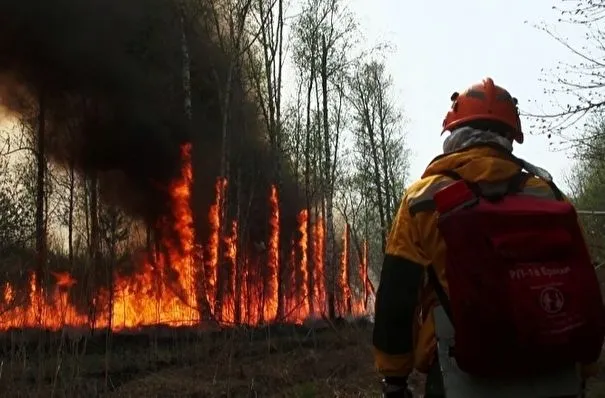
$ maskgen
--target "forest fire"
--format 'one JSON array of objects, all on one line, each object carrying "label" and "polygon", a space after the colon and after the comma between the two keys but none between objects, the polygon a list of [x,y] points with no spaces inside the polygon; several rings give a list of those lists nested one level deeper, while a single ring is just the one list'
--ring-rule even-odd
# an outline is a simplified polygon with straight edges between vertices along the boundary
[{"label": "forest fire", "polygon": [[[167,239],[162,242],[166,250],[154,253],[141,263],[136,272],[127,276],[114,274],[110,289],[101,289],[93,300],[87,314],[70,302],[69,291],[79,283],[71,274],[52,272],[56,282],[50,292],[37,285],[35,273],[30,274],[28,296],[23,301],[17,298],[14,285],[6,283],[3,290],[3,300],[0,316],[0,330],[15,328],[42,328],[56,330],[65,326],[107,328],[117,331],[161,324],[173,326],[194,326],[211,319],[222,325],[239,324],[257,325],[263,323],[283,322],[302,323],[305,319],[325,316],[328,310],[326,265],[324,260],[325,240],[325,227],[322,217],[311,218],[309,210],[305,209],[299,212],[297,238],[290,240],[290,256],[280,256],[280,214],[277,188],[272,185],[269,197],[269,229],[268,244],[259,259],[239,251],[244,245],[238,245],[238,220],[225,220],[223,208],[227,185],[226,179],[217,179],[215,200],[209,211],[210,239],[203,248],[196,247],[193,217],[190,205],[193,176],[190,155],[190,148],[189,144],[182,149],[183,163],[181,177],[171,184],[172,213],[176,223],[164,225],[165,232],[170,230],[177,233],[178,245]],[[345,227],[342,252],[335,277],[334,305],[338,316],[366,314],[369,290],[373,290],[367,274],[368,253],[365,241],[358,263],[358,272],[351,272],[350,231]],[[361,288],[357,295],[351,292],[350,272],[357,279]],[[282,282],[282,294],[280,303],[280,277]]]}]

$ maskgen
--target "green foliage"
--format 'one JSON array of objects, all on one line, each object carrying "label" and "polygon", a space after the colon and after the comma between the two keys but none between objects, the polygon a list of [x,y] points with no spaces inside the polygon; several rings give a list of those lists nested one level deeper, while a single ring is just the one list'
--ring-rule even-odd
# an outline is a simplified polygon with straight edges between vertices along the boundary
[{"label": "green foliage", "polygon": [[390,182],[375,188],[383,190],[383,194],[392,202],[398,202],[403,191],[409,165],[408,161],[409,151],[406,147],[403,130],[403,115],[392,99],[393,80],[386,70],[384,64],[376,61],[371,61],[358,66],[356,73],[351,82],[353,94],[352,103],[356,111],[354,116],[355,128],[354,133],[356,150],[355,155],[355,162],[359,180],[370,180],[367,155],[376,152],[376,158],[385,161],[379,170],[381,180]]},{"label": "green foliage", "polygon": [[[590,210],[601,211],[605,210],[605,118],[599,116],[585,132],[576,153],[577,163],[570,181],[572,191],[571,196],[577,207],[582,210]],[[605,261],[605,246],[603,242],[605,237],[605,216],[585,214],[581,216],[582,223],[585,230],[588,243],[595,261],[600,262]]]},{"label": "green foliage", "polygon": [[558,25],[562,25],[564,31],[573,32],[575,37],[559,33],[557,26],[548,26],[542,23],[539,28],[568,51],[569,60],[561,61],[553,66],[545,68],[544,93],[551,97],[550,106],[544,108],[544,104],[539,104],[539,112],[531,115],[536,125],[531,126],[532,130],[540,130],[553,139],[552,144],[567,146],[582,145],[583,136],[577,137],[570,132],[585,132],[588,119],[602,112],[605,108],[605,65],[602,61],[605,55],[603,23],[605,16],[605,0],[556,0],[551,7],[559,13]]},{"label": "green foliage", "polygon": [[349,83],[351,88],[350,102],[353,108],[354,146],[352,165],[355,171],[350,180],[350,184],[357,190],[360,198],[364,198],[359,205],[367,208],[363,210],[365,222],[374,219],[375,230],[379,230],[378,239],[384,246],[384,239],[389,229],[403,192],[408,170],[408,150],[405,145],[405,136],[403,130],[403,117],[392,97],[393,82],[383,63],[370,61],[358,65]]},{"label": "green foliage", "polygon": [[349,53],[356,38],[355,34],[359,25],[345,5],[347,3],[340,0],[306,0],[301,13],[293,27],[294,44],[293,49],[293,62],[297,69],[310,75],[318,73],[320,59],[319,55],[324,41],[328,51],[327,56],[327,67],[329,76],[343,72],[343,68],[350,59]]}]

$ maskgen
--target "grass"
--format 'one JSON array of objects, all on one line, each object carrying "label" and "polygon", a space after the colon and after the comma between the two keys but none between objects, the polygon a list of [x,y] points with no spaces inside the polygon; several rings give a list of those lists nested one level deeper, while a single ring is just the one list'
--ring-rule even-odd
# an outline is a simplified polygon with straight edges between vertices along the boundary
[{"label": "grass", "polygon": [[587,394],[587,398],[605,398],[605,351],[601,356],[599,363],[599,372],[595,378],[591,378],[588,383],[587,388],[588,392]]},{"label": "grass", "polygon": [[202,364],[165,370],[125,384],[109,396],[116,397],[224,397],[228,396],[241,397],[297,397],[301,398],[322,397],[370,397],[372,389],[376,384],[368,351],[360,358],[359,346],[355,344],[346,345],[336,344],[329,349],[300,348],[287,352],[245,357],[232,364],[226,356],[216,362],[212,361]]},{"label": "grass", "polygon": [[[370,342],[371,324],[358,323],[318,329],[289,327],[259,330],[237,329],[213,335],[196,335],[178,333],[160,339],[151,335],[114,336],[110,356],[105,355],[105,342],[103,338],[69,337],[61,342],[54,338],[47,344],[45,354],[38,360],[36,344],[26,344],[14,336],[4,346],[4,353],[0,360],[0,397],[103,397],[146,398],[173,397],[194,398],[259,397],[278,398],[379,397],[378,376],[373,367]],[[588,398],[605,398],[605,354],[602,359],[603,371],[589,383]]]},{"label": "grass", "polygon": [[[14,343],[4,345],[4,359],[0,367],[0,396],[13,397],[188,397],[193,398],[246,397],[378,397],[378,379],[373,368],[370,343],[371,325],[362,323],[330,328],[315,329],[284,327],[279,330],[234,330],[213,336],[203,335],[196,337],[178,335],[161,341],[145,336],[136,336],[125,339],[114,338],[110,355],[104,355],[104,339],[74,340],[66,339],[63,344],[55,340],[46,345],[44,355],[38,359],[36,344]],[[110,369],[106,379],[105,368]]]},{"label": "grass", "polygon": [[325,397],[365,397],[378,396],[377,380],[372,363],[368,327],[349,326],[338,331],[328,329],[320,332],[301,335],[297,333],[269,340],[250,343],[235,339],[225,342],[221,350],[205,360],[194,364],[169,368],[126,383],[111,393],[110,397],[228,397],[291,397],[302,398]]}]

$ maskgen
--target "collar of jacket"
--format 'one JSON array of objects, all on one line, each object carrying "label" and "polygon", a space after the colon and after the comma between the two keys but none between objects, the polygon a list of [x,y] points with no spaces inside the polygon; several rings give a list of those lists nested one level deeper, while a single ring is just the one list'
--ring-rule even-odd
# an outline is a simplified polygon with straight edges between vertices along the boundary
[{"label": "collar of jacket", "polygon": [[500,180],[507,179],[518,173],[520,169],[524,169],[530,173],[547,181],[552,181],[552,177],[549,172],[522,159],[518,158],[512,154],[512,143],[491,132],[480,131],[467,128],[463,128],[454,132],[444,143],[444,149],[446,153],[438,156],[431,161],[423,174],[422,178],[441,174],[446,170],[454,170],[464,178],[474,181],[487,180]]},{"label": "collar of jacket", "polygon": [[450,153],[440,155],[433,159],[427,167],[422,176],[424,178],[441,174],[447,170],[451,170],[455,171],[464,178],[472,181],[505,179],[509,178],[518,173],[522,166],[516,162],[512,156],[498,145],[486,143],[478,143]]},{"label": "collar of jacket", "polygon": [[444,154],[460,151],[466,148],[482,144],[495,145],[499,147],[507,152],[512,153],[513,149],[513,145],[511,141],[497,133],[487,130],[478,129],[466,126],[456,129],[444,140],[443,147]]}]

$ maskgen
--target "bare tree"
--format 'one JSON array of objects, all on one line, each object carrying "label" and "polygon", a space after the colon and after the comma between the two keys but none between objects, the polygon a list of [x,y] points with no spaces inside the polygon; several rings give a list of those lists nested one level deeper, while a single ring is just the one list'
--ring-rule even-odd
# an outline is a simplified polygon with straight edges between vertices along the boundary
[{"label": "bare tree", "polygon": [[34,214],[28,190],[20,182],[19,174],[11,166],[6,158],[0,155],[0,259],[4,259],[12,253],[15,249],[19,248],[26,247],[34,234]]},{"label": "bare tree", "polygon": [[210,9],[215,35],[221,47],[229,57],[229,63],[225,75],[221,77],[220,70],[214,69],[214,75],[219,91],[221,106],[222,120],[220,176],[227,179],[229,171],[227,159],[229,136],[228,138],[229,116],[231,112],[231,102],[235,76],[237,71],[241,70],[243,57],[257,37],[248,35],[246,29],[252,6],[252,0],[227,0],[222,2],[212,1],[205,5]]},{"label": "bare tree", "polygon": [[[325,258],[328,281],[327,285],[333,290],[335,281],[333,277],[338,260],[335,254],[336,244],[333,211],[340,135],[343,129],[343,112],[344,80],[351,62],[350,50],[354,43],[357,33],[357,26],[353,17],[339,0],[307,0],[293,27],[294,41],[293,53],[294,63],[300,77],[300,88],[304,87],[306,97],[298,96],[305,108],[304,127],[304,140],[302,155],[304,160],[303,175],[308,210],[316,209],[316,219],[321,214],[326,224]],[[329,293],[329,311],[334,316],[333,295]],[[311,224],[309,224],[307,234],[311,234]]]},{"label": "bare tree", "polygon": [[551,95],[551,109],[545,110],[541,104],[535,104],[536,110],[524,113],[535,121],[533,128],[537,129],[557,141],[551,141],[557,148],[564,149],[569,147],[591,145],[585,141],[585,135],[578,137],[575,132],[584,131],[590,116],[605,109],[605,64],[603,60],[605,53],[605,33],[602,28],[602,22],[605,15],[605,2],[598,0],[585,1],[579,0],[558,0],[554,7],[561,15],[559,22],[568,26],[574,26],[578,32],[584,32],[584,40],[578,44],[557,33],[555,27],[542,24],[538,28],[562,45],[576,58],[576,62],[559,64],[552,70],[548,70],[543,82],[549,86],[544,93]]},{"label": "bare tree", "polygon": [[[605,210],[605,159],[603,155],[605,151],[605,120],[601,114],[597,118],[592,118],[589,127],[581,136],[589,144],[575,147],[575,166],[572,173],[567,177],[567,184],[570,190],[570,196],[578,208],[584,210]],[[602,216],[591,214],[581,214],[581,219],[590,249],[594,260],[600,263],[605,261],[605,247],[602,243],[605,236],[605,221]]]},{"label": "bare tree", "polygon": [[[96,172],[92,172],[86,180],[87,204],[90,231],[89,236],[90,236],[88,252],[89,256],[90,266],[87,273],[87,291],[94,292],[97,284],[96,275],[99,269],[99,263],[101,259],[100,243],[99,214],[98,176]],[[97,318],[96,307],[94,304],[93,297],[89,297],[89,315],[93,331],[96,326],[96,316]]]},{"label": "bare tree", "polygon": [[283,0],[256,0],[253,7],[254,26],[258,26],[258,46],[250,46],[248,53],[249,61],[250,77],[255,87],[255,92],[262,114],[268,136],[274,163],[274,179],[279,187],[281,184],[280,153],[282,149],[282,84],[285,49],[284,48],[284,29],[285,25]]},{"label": "bare tree", "polygon": [[375,61],[359,64],[357,70],[350,82],[350,104],[354,110],[356,153],[356,173],[353,179],[359,186],[361,197],[368,199],[369,205],[377,210],[382,252],[386,246],[386,236],[403,190],[408,164],[402,127],[402,116],[391,98],[392,82],[391,77],[387,75],[384,65]]},{"label": "bare tree", "polygon": [[36,279],[39,288],[41,287],[46,275],[47,244],[46,239],[45,200],[46,156],[45,144],[46,138],[46,109],[43,89],[39,95],[38,110],[38,116],[36,142],[36,167],[37,171],[36,190],[36,248],[37,258]]},{"label": "bare tree", "polygon": [[[273,165],[272,170],[272,178],[277,188],[278,206],[281,202],[279,194],[283,185],[282,178],[283,129],[282,110],[282,84],[285,49],[284,48],[284,30],[285,24],[283,0],[258,0],[253,3],[253,22],[251,23],[259,32],[257,42],[248,48],[248,74],[254,88],[254,94],[260,108],[268,138]],[[275,260],[278,270],[268,266],[268,272],[277,272],[277,275],[267,275],[264,283],[269,283],[277,278],[277,288],[267,285],[263,288],[263,294],[272,294],[271,300],[277,302],[277,310],[280,314],[283,306],[282,297],[282,274],[279,268],[280,256]],[[241,169],[237,172],[241,176]]]},{"label": "bare tree", "polygon": [[111,342],[113,322],[114,294],[115,296],[114,277],[117,263],[121,254],[120,246],[127,240],[129,232],[129,223],[127,217],[116,206],[110,205],[101,205],[99,209],[99,229],[100,241],[105,247],[106,258],[105,259],[105,284],[109,292],[109,299],[107,305],[108,326],[106,330],[105,339],[105,388],[108,389],[110,385],[109,377],[111,354]]}]

